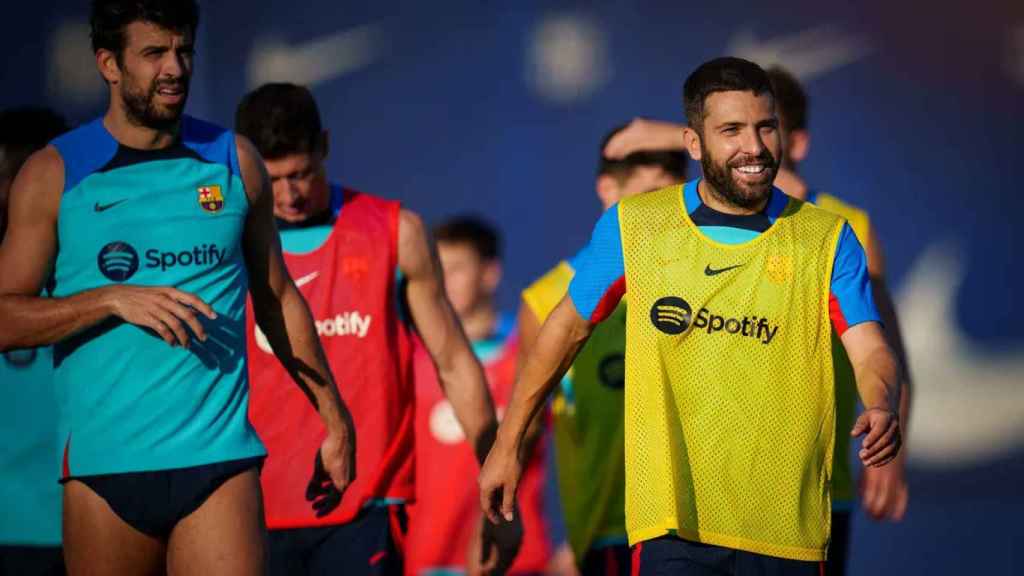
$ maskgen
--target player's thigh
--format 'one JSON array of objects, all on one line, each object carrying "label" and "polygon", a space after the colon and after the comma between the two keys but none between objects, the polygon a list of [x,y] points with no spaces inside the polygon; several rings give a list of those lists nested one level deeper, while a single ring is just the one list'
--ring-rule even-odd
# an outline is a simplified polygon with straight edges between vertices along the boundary
[{"label": "player's thigh", "polygon": [[177,523],[168,542],[167,562],[168,572],[171,576],[198,574],[216,574],[226,576],[240,576],[261,575],[266,573],[266,537],[258,472],[257,468],[250,468],[229,478],[210,494],[200,507]]},{"label": "player's thigh", "polygon": [[404,511],[401,507],[366,508],[354,521],[333,528],[328,536],[319,543],[311,558],[309,576],[332,576],[338,573],[338,566],[344,566],[346,576],[402,576],[404,562],[402,546],[399,541],[404,535],[395,533],[404,529],[401,525]]},{"label": "player's thigh", "polygon": [[80,481],[72,480],[64,484],[63,507],[63,526],[64,558],[68,574],[72,576],[145,576],[164,574],[165,550],[163,542],[137,530],[120,518],[111,508],[105,500]]}]

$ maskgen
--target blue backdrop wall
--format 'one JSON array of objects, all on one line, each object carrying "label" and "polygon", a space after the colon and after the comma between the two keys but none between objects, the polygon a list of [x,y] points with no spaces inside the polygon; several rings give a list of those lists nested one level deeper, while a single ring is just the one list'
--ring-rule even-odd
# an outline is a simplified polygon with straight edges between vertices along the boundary
[{"label": "blue backdrop wall", "polygon": [[[803,169],[812,184],[868,208],[887,249],[889,276],[899,302],[916,378],[915,415],[911,422],[911,506],[904,523],[881,526],[858,516],[854,533],[853,573],[1011,573],[1024,571],[1020,524],[1024,461],[1024,311],[1015,301],[1024,284],[1018,260],[1024,236],[1014,220],[1024,209],[1019,174],[1024,105],[1024,3],[1009,1],[930,3],[872,0],[845,3],[812,1],[707,3],[659,2],[374,2],[242,2],[205,2],[189,113],[230,125],[239,96],[264,80],[291,80],[311,85],[331,133],[330,175],[349,186],[402,200],[432,223],[453,213],[478,212],[497,222],[506,239],[506,274],[500,301],[512,309],[522,286],[583,244],[600,210],[592,186],[599,141],[609,129],[637,115],[680,120],[683,78],[699,63],[717,55],[734,54],[788,66],[804,78],[812,100],[812,152]],[[4,55],[0,105],[49,104],[79,122],[103,112],[106,95],[88,48],[87,3],[39,1],[19,6],[20,16],[0,22]]]}]

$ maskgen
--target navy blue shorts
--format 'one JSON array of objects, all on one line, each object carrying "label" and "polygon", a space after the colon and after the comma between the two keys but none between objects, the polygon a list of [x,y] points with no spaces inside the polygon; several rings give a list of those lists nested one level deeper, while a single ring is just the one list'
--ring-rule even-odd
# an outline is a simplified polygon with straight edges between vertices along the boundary
[{"label": "navy blue shorts", "polygon": [[631,572],[631,551],[628,545],[624,544],[596,547],[591,547],[587,552],[580,566],[580,572],[582,576],[629,576]]},{"label": "navy blue shorts", "polygon": [[768,556],[702,543],[693,542],[672,536],[664,536],[639,543],[633,547],[633,574],[641,576],[666,576],[678,574],[689,576],[822,576],[825,572],[824,562],[799,561]]},{"label": "navy blue shorts", "polygon": [[264,456],[168,470],[68,477],[62,480],[62,484],[74,479],[83,483],[105,500],[117,516],[140,532],[154,538],[166,539],[177,523],[196,510],[222,485],[233,477],[254,468],[261,468]]},{"label": "navy blue shorts", "polygon": [[333,526],[276,530],[269,531],[269,559],[271,576],[287,576],[300,574],[306,576],[324,576],[342,574],[349,576],[402,576],[404,563],[403,544],[407,523],[404,504],[365,508],[358,517],[347,523]]},{"label": "navy blue shorts", "polygon": [[0,575],[37,576],[64,576],[66,573],[63,559],[62,548],[58,546],[24,546],[0,545]]}]

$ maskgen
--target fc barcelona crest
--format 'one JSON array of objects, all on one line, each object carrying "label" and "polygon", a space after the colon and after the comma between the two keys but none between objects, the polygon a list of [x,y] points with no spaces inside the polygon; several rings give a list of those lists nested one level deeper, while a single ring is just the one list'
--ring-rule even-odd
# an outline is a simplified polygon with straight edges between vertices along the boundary
[{"label": "fc barcelona crest", "polygon": [[198,201],[201,207],[206,211],[211,213],[215,213],[221,210],[224,204],[224,199],[219,185],[212,185],[208,186],[202,186],[198,188]]}]

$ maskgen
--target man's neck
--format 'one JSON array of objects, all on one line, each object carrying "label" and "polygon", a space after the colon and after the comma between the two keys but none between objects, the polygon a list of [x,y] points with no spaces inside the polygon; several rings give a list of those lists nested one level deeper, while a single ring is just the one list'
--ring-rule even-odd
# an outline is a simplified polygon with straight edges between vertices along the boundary
[{"label": "man's neck", "polygon": [[702,178],[698,185],[698,194],[702,202],[710,208],[721,213],[735,215],[751,215],[760,213],[764,210],[770,198],[770,195],[752,207],[746,207],[738,206],[727,201],[706,179]]},{"label": "man's neck", "polygon": [[795,170],[784,167],[781,167],[777,175],[774,184],[788,195],[799,200],[806,200],[808,193],[808,188],[806,182],[797,174]]},{"label": "man's neck", "polygon": [[480,341],[491,337],[495,332],[497,328],[498,316],[497,312],[492,303],[488,302],[479,306],[473,311],[466,314],[460,318],[463,328],[470,341]]},{"label": "man's neck", "polygon": [[103,119],[104,126],[118,142],[128,147],[143,150],[154,150],[169,147],[177,137],[180,126],[180,120],[167,130],[160,130],[139,125],[130,121],[123,108],[112,104]]}]

